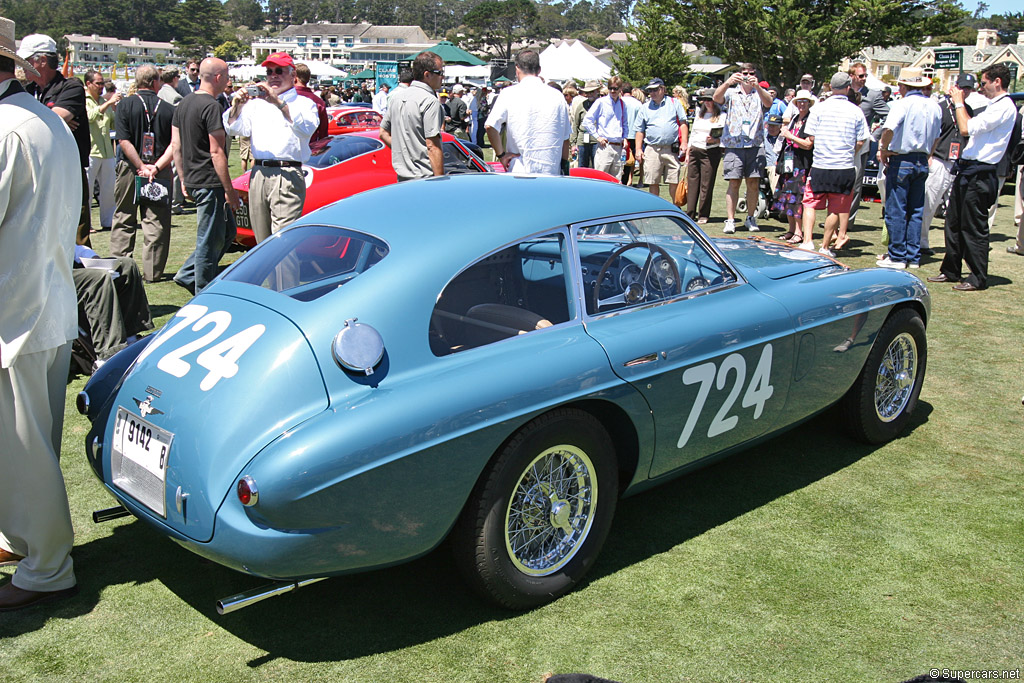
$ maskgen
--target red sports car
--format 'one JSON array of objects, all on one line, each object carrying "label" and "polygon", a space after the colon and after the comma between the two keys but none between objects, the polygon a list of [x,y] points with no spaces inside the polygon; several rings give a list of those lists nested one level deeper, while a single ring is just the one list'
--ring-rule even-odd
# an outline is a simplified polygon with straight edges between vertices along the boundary
[{"label": "red sports car", "polygon": [[331,107],[327,108],[328,118],[328,135],[344,134],[379,129],[382,118],[381,114],[369,108],[343,105],[344,106]]},{"label": "red sports car", "polygon": [[[306,214],[333,202],[369,189],[396,183],[397,178],[392,166],[391,150],[379,140],[379,129],[329,137],[311,145],[312,157],[302,168],[306,181],[306,196],[302,214]],[[442,133],[445,174],[501,172],[501,163],[486,163],[453,135]],[[249,172],[233,180],[233,185],[240,194],[243,206],[234,213],[238,229],[235,242],[246,247],[254,247],[256,242],[249,218],[248,206]],[[617,182],[611,175],[592,169],[571,169],[571,176],[594,178]]]}]

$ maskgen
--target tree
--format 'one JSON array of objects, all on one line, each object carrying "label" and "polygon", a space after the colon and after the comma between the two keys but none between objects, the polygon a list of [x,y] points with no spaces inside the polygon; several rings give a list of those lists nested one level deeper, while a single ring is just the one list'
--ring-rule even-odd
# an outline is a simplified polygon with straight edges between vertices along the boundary
[{"label": "tree", "polygon": [[215,45],[219,45],[225,39],[222,35],[222,22],[225,18],[223,6],[219,0],[185,0],[174,9],[172,26],[176,34],[175,42],[179,54],[193,54],[204,58]]},{"label": "tree", "polygon": [[244,56],[250,56],[251,52],[250,45],[244,44],[235,40],[229,40],[222,43],[213,49],[213,55],[218,58],[227,61],[235,61]]},{"label": "tree", "polygon": [[497,49],[499,58],[512,59],[512,45],[516,38],[525,37],[531,34],[538,17],[537,7],[532,0],[485,0],[464,16],[464,23],[471,32],[470,42],[479,42]]},{"label": "tree", "polygon": [[236,27],[243,26],[253,30],[259,30],[263,28],[264,22],[264,13],[263,8],[259,0],[227,0],[224,4],[224,10],[231,25]]},{"label": "tree", "polygon": [[637,6],[634,13],[635,23],[626,30],[634,36],[633,40],[617,49],[614,54],[614,64],[619,73],[634,83],[645,83],[654,77],[661,78],[669,87],[680,82],[691,60],[683,54],[684,32],[672,18],[664,15],[654,3],[645,3]]},{"label": "tree", "polygon": [[654,4],[664,17],[680,26],[684,39],[729,62],[751,61],[759,65],[770,82],[795,83],[802,73],[811,72],[822,82],[843,59],[868,46],[918,45],[925,36],[949,33],[958,26],[967,13],[953,0],[777,0],[768,4],[752,0],[734,0],[725,4],[718,0],[645,0],[633,11],[640,12],[645,3]]}]

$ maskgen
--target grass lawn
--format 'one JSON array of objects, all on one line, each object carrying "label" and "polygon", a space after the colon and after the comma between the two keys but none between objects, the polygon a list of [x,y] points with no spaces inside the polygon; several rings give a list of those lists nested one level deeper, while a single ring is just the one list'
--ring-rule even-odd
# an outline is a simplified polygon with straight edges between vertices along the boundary
[{"label": "grass lawn", "polygon": [[[604,552],[582,587],[551,605],[522,614],[492,608],[466,591],[444,549],[410,564],[377,572],[332,579],[220,618],[214,600],[265,583],[198,558],[132,518],[94,525],[89,513],[114,504],[90,472],[82,450],[88,422],[73,407],[84,378],[69,382],[62,460],[76,533],[75,562],[81,593],[59,604],[0,615],[0,668],[6,681],[220,681],[541,681],[543,673],[584,671],[622,681],[902,681],[933,669],[1019,669],[1024,663],[1024,511],[1022,503],[1022,364],[1024,259],[1005,253],[1012,227],[1012,197],[1004,196],[992,240],[990,290],[972,294],[932,285],[928,373],[912,428],[904,437],[882,447],[866,447],[847,438],[829,413],[754,449],[621,503]],[[854,267],[872,267],[880,241],[881,205],[868,203],[842,261]],[[189,295],[169,281],[147,287],[156,324],[164,324]],[[194,247],[195,216],[175,216],[168,270],[172,274]],[[725,186],[719,182],[709,235],[721,236]],[[917,273],[921,278],[938,273],[938,260],[928,260]],[[99,233],[93,245],[106,256],[110,233]],[[768,237],[782,233],[780,223],[761,221]],[[932,246],[942,253],[942,231],[932,230]],[[482,211],[503,209],[478,197]],[[223,406],[226,414],[245,406]]]}]

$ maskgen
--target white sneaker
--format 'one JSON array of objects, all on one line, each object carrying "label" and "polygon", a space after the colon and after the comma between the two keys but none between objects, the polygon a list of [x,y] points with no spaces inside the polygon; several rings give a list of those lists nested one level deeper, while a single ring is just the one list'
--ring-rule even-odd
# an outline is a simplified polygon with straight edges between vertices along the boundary
[{"label": "white sneaker", "polygon": [[727,219],[724,225],[723,232],[726,234],[732,234],[736,232],[735,224],[734,220]]},{"label": "white sneaker", "polygon": [[817,251],[821,254],[833,258],[836,256],[834,251],[823,246]]},{"label": "white sneaker", "polygon": [[898,262],[892,261],[888,255],[885,255],[876,261],[876,266],[893,269],[906,269],[907,265],[903,262]]},{"label": "white sneaker", "polygon": [[748,216],[745,220],[744,225],[745,229],[751,232],[758,232],[759,229],[756,218],[752,216]]},{"label": "white sneaker", "polygon": [[908,267],[912,269],[918,269],[920,268],[920,264],[916,262],[912,262],[907,264]]},{"label": "white sneaker", "polygon": [[808,242],[803,242],[796,246],[799,249],[812,252],[815,251],[814,241],[806,241]]}]

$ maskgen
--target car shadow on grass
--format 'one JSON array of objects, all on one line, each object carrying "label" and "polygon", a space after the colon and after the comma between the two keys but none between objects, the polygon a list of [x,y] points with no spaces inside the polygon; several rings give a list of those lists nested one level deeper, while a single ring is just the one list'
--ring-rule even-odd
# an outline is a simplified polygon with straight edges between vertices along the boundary
[{"label": "car shadow on grass", "polygon": [[[80,595],[53,605],[7,615],[0,623],[0,639],[41,628],[49,618],[71,618],[92,612],[105,588],[116,585],[161,585],[198,612],[238,638],[268,653],[246,663],[255,668],[280,658],[304,662],[344,661],[424,644],[482,624],[516,617],[519,613],[497,608],[475,596],[460,578],[446,545],[411,563],[370,572],[333,578],[220,617],[216,612],[216,600],[270,583],[266,580],[244,575],[187,552],[139,521],[115,522],[110,534],[75,547],[74,556],[80,581]],[[581,587],[664,552],[763,505],[834,474],[878,449],[849,439],[833,409],[813,419],[805,425],[734,456],[643,493],[620,501],[612,530],[596,564]],[[933,406],[920,402],[907,433],[927,422]]]}]

